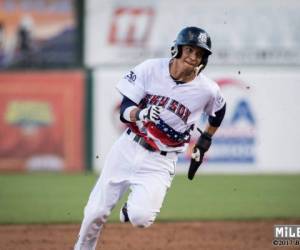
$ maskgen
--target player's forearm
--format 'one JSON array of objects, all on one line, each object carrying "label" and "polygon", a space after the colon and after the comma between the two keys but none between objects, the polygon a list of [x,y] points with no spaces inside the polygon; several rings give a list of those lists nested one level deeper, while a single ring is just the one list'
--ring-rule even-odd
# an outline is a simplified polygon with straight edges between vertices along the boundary
[{"label": "player's forearm", "polygon": [[136,122],[137,120],[137,115],[140,110],[138,107],[133,108],[130,112],[130,117],[129,115],[130,118],[131,123],[132,122]]},{"label": "player's forearm", "polygon": [[213,136],[217,130],[218,128],[219,127],[215,127],[209,124],[208,123],[204,131],[205,132],[207,133],[211,136]]},{"label": "player's forearm", "polygon": [[124,96],[120,106],[120,118],[122,122],[126,123],[131,122],[135,122],[136,120],[136,114],[138,110],[141,110],[136,106],[138,105],[131,100],[125,96]]},{"label": "player's forearm", "polygon": [[137,106],[130,106],[128,107],[127,107],[124,111],[122,115],[125,120],[129,122],[136,122],[137,120],[137,115],[140,110]]}]

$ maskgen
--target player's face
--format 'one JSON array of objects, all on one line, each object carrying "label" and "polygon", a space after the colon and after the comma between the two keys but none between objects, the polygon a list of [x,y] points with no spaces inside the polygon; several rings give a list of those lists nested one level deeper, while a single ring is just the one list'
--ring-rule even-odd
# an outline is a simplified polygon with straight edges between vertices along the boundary
[{"label": "player's face", "polygon": [[182,54],[181,58],[180,58],[183,64],[185,64],[185,66],[194,68],[199,66],[202,60],[204,54],[204,50],[198,47],[194,46],[185,45],[183,46],[182,47]]}]

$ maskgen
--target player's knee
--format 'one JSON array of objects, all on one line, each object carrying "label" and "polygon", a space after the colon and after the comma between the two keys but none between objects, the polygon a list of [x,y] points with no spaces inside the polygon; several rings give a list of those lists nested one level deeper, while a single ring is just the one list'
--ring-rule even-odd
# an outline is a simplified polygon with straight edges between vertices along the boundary
[{"label": "player's knee", "polygon": [[151,212],[144,211],[139,209],[131,209],[128,213],[129,219],[132,225],[138,227],[144,228],[148,227],[152,225],[155,219],[156,215],[155,213]]},{"label": "player's knee", "polygon": [[99,224],[100,225],[106,223],[107,220],[109,216],[111,211],[110,211],[106,209],[101,209],[97,210],[89,210],[91,211],[85,210],[86,217],[87,215],[95,224]]},{"label": "player's knee", "polygon": [[98,218],[102,224],[106,223],[107,220],[110,214],[110,211],[105,210],[101,210],[98,215]]}]

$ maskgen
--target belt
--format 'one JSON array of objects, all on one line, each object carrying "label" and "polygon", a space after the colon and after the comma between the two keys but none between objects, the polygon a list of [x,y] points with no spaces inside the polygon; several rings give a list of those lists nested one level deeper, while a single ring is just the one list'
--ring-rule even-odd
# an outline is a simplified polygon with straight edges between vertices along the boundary
[{"label": "belt", "polygon": [[[154,148],[148,143],[146,141],[144,138],[136,134],[133,138],[133,142],[134,141],[149,151],[154,152],[158,151],[161,155],[165,156],[169,153],[166,151],[159,151]],[[130,135],[132,131],[130,130],[132,129],[129,129],[125,132],[129,135]]]}]

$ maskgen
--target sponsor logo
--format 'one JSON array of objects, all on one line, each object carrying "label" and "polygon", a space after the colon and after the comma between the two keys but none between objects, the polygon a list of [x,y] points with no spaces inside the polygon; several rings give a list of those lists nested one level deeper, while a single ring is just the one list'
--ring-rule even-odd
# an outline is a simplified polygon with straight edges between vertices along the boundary
[{"label": "sponsor logo", "polygon": [[19,127],[24,134],[33,134],[37,132],[40,128],[52,125],[54,122],[55,117],[54,116],[51,105],[47,102],[37,101],[26,101],[16,100],[8,103],[4,114],[4,119],[7,124],[14,126]]},{"label": "sponsor logo", "polygon": [[154,15],[154,10],[151,6],[141,7],[121,7],[119,6],[115,8],[109,33],[108,39],[109,45],[121,45],[129,47],[142,46],[146,44],[151,33],[152,26]]},{"label": "sponsor logo", "polygon": [[216,80],[222,89],[222,92],[228,97],[227,104],[227,111],[223,122],[218,132],[214,137],[214,145],[208,155],[208,161],[216,163],[254,163],[256,160],[255,150],[256,140],[256,120],[255,113],[252,107],[252,102],[247,85],[240,80],[228,78],[221,78]]},{"label": "sponsor logo", "polygon": [[19,101],[15,100],[17,101],[12,101],[7,104],[5,115],[5,121],[9,124],[18,126],[37,125],[35,126],[49,125],[53,123],[54,119],[53,113],[51,107],[51,106],[48,102],[34,101]]}]

